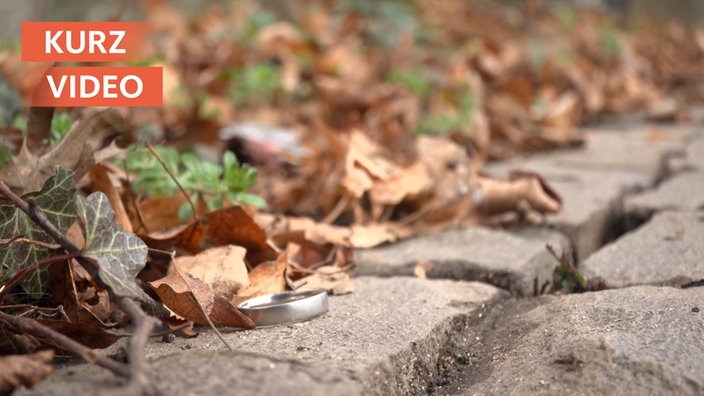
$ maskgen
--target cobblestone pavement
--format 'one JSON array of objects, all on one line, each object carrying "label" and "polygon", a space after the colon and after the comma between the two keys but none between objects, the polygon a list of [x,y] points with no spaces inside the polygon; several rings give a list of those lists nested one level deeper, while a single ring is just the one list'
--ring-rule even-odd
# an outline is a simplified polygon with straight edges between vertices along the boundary
[{"label": "cobblestone pavement", "polygon": [[[166,394],[278,394],[336,395],[387,394],[704,394],[704,258],[704,125],[670,126],[629,122],[594,128],[585,148],[543,154],[486,167],[494,176],[515,168],[540,172],[564,198],[564,212],[548,218],[546,225],[507,230],[480,228],[449,231],[357,253],[356,291],[350,295],[331,297],[329,313],[309,322],[224,334],[235,352],[226,351],[211,331],[205,329],[197,339],[176,339],[173,343],[151,342],[147,350],[152,374]],[[121,394],[120,380],[91,364],[66,364],[47,380],[18,394]],[[550,281],[556,262],[545,249],[547,242],[559,252],[568,247],[575,249],[579,269],[597,291],[578,294],[535,295],[536,287]],[[427,263],[427,280],[413,277],[413,269],[419,261]]]}]

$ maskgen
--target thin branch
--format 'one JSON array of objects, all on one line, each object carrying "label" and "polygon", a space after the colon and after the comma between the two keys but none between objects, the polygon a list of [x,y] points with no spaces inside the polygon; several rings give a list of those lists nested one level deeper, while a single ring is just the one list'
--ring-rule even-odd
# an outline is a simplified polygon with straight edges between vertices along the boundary
[{"label": "thin branch", "polygon": [[349,206],[350,201],[353,196],[349,193],[345,193],[338,201],[335,206],[324,218],[321,222],[325,224],[332,224]]},{"label": "thin branch", "polygon": [[119,376],[124,377],[129,377],[130,373],[129,368],[124,364],[97,353],[92,349],[87,347],[68,337],[42,324],[31,318],[14,316],[0,311],[0,320],[19,331],[44,339],[51,341],[58,346],[81,357],[88,362],[93,362],[99,366],[107,369]]},{"label": "thin branch", "polygon": [[181,185],[171,170],[156,151],[152,145],[148,143],[145,143],[146,146],[159,162],[175,183],[187,200],[192,209],[192,213],[193,221],[196,222],[198,221],[197,216],[197,210],[195,205],[191,199],[189,195]]},{"label": "thin branch", "polygon": [[0,180],[0,192],[28,216],[59,244],[65,251],[74,256],[79,263],[91,276],[94,279],[106,289],[111,290],[109,286],[104,284],[101,280],[98,274],[98,270],[95,263],[81,256],[81,252],[79,248],[66,238],[66,236],[43,214],[41,210],[31,198],[26,202],[9,188],[4,182]]},{"label": "thin branch", "polygon": [[8,239],[0,239],[0,248],[3,248],[13,243],[25,243],[45,248],[52,250],[55,250],[61,247],[59,244],[52,244],[36,240],[34,240],[20,236],[16,236]]},{"label": "thin branch", "polygon": [[67,239],[60,230],[57,229],[46,217],[36,205],[33,199],[25,201],[11,190],[4,182],[0,180],[0,192],[16,206],[26,214],[66,250],[69,254],[77,255],[80,253],[80,249]]},{"label": "thin branch", "polygon": [[126,158],[123,162],[123,167],[126,171],[125,173],[126,181],[127,193],[135,210],[135,212],[140,223],[140,227],[133,231],[137,232],[141,228],[143,228],[146,234],[149,234],[149,230],[142,216],[141,211],[137,202],[135,198],[133,190],[129,187],[131,184],[130,177],[130,173],[128,170]]},{"label": "thin branch", "polygon": [[147,364],[144,358],[144,352],[148,339],[156,325],[156,320],[144,312],[137,302],[127,297],[122,297],[119,301],[119,305],[130,318],[135,329],[129,344],[128,354],[130,377],[129,389],[138,391],[134,393],[142,393],[149,389],[151,394],[160,393],[150,382],[148,376]]}]

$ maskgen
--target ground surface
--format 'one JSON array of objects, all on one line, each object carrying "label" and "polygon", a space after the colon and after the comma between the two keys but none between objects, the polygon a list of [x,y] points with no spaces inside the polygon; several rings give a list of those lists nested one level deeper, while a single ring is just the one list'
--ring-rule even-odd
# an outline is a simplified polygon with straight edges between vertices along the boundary
[{"label": "ground surface", "polygon": [[[487,167],[489,173],[500,174],[511,168],[534,170],[545,176],[565,200],[564,211],[541,226],[509,230],[481,228],[451,231],[359,253],[355,293],[331,298],[329,313],[310,322],[224,334],[236,352],[227,352],[211,331],[205,330],[195,339],[178,338],[170,344],[154,340],[147,349],[153,377],[166,394],[340,394],[700,394],[704,393],[704,312],[704,168],[704,126],[699,122],[682,127],[629,122],[594,128],[584,148],[534,156]],[[93,364],[66,364],[47,380],[18,394],[119,394],[121,381]],[[580,269],[592,285],[606,290],[578,294],[533,296],[537,286],[550,281],[556,263],[544,248],[547,242],[558,251],[570,246],[576,250]],[[419,262],[425,263],[428,279],[415,278],[412,271]]]}]

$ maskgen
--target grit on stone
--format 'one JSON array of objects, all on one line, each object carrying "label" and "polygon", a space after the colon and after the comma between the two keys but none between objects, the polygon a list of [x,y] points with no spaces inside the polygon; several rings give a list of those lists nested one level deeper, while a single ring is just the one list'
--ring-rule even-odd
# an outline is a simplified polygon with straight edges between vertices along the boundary
[{"label": "grit on stone", "polygon": [[597,252],[580,265],[582,273],[588,280],[597,279],[601,281],[609,288],[648,284],[657,285],[682,285],[704,279],[704,211],[698,212],[664,212],[656,215],[647,223],[640,228],[629,233]]},{"label": "grit on stone", "polygon": [[559,254],[568,246],[568,241],[557,232],[532,227],[510,232],[477,227],[460,230],[453,230],[431,235],[414,238],[390,245],[373,249],[356,251],[357,267],[356,272],[362,275],[387,276],[412,276],[415,266],[420,263],[425,266],[426,275],[431,278],[444,278],[483,281],[508,290],[516,294],[526,296],[533,295],[535,280],[538,285],[551,281],[554,268],[558,264],[546,249],[546,244],[552,245]]},{"label": "grit on stone", "polygon": [[[155,382],[168,395],[215,394],[242,394],[277,395],[292,392],[309,395],[343,395],[424,393],[426,385],[437,375],[437,361],[449,337],[457,326],[472,322],[506,293],[486,284],[445,280],[425,280],[413,278],[358,278],[356,293],[330,298],[329,313],[307,322],[223,334],[235,352],[228,352],[212,331],[206,329],[195,339],[178,338],[172,343],[150,342],[146,352]],[[112,389],[121,382],[108,372],[88,363],[64,367],[31,390],[16,393],[42,395],[93,394]]]},{"label": "grit on stone", "polygon": [[701,395],[704,391],[704,372],[700,363],[704,360],[704,346],[701,335],[704,330],[704,314],[700,310],[704,301],[704,288],[677,289],[666,287],[639,286],[630,288],[558,297],[551,296],[519,301],[490,313],[486,322],[465,337],[471,360],[466,370],[451,382],[436,389],[436,394],[554,395],[559,394],[601,395],[606,394],[639,395]]}]

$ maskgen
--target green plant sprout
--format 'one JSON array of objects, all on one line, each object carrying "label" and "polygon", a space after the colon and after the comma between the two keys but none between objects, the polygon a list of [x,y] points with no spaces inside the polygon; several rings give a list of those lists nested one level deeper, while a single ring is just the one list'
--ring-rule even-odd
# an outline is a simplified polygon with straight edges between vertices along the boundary
[{"label": "green plant sprout", "polygon": [[232,71],[232,79],[233,83],[229,92],[230,99],[237,104],[240,104],[254,100],[258,102],[268,102],[277,94],[283,91],[280,73],[277,67],[273,65],[265,63],[261,63],[245,67],[246,68],[239,70]]},{"label": "green plant sprout", "polygon": [[611,60],[616,58],[620,55],[622,51],[620,42],[616,32],[614,29],[607,26],[601,26],[598,31],[601,48],[602,52],[606,58]]},{"label": "green plant sprout", "polygon": [[425,98],[430,91],[430,84],[420,71],[415,70],[395,69],[390,72],[388,79],[391,83],[402,86],[414,93]]},{"label": "green plant sprout", "polygon": [[61,113],[53,117],[51,123],[51,143],[54,145],[58,144],[65,136],[71,128],[73,122],[70,117],[67,113]]},{"label": "green plant sprout", "polygon": [[[172,172],[178,182],[189,195],[192,201],[196,202],[201,199],[205,202],[209,210],[213,210],[223,207],[224,203],[238,204],[242,203],[261,208],[266,206],[266,202],[260,197],[247,192],[256,183],[257,175],[256,169],[246,164],[240,164],[234,153],[228,151],[223,154],[222,165],[209,162],[202,161],[190,152],[180,153],[177,149],[158,146],[154,148],[161,159]],[[137,177],[133,183],[133,188],[138,193],[153,197],[163,197],[180,193],[178,186],[153,154],[144,150],[134,150],[128,156],[126,162],[127,170],[137,171]],[[186,201],[180,208],[178,214],[180,219],[185,221],[193,215],[191,206]]]},{"label": "green plant sprout", "polygon": [[446,135],[455,132],[459,132],[469,135],[473,132],[471,129],[472,117],[471,113],[476,105],[468,87],[460,93],[450,93],[449,101],[455,102],[457,107],[454,111],[448,113],[437,115],[431,115],[423,119],[416,128],[415,132],[419,134]]}]

